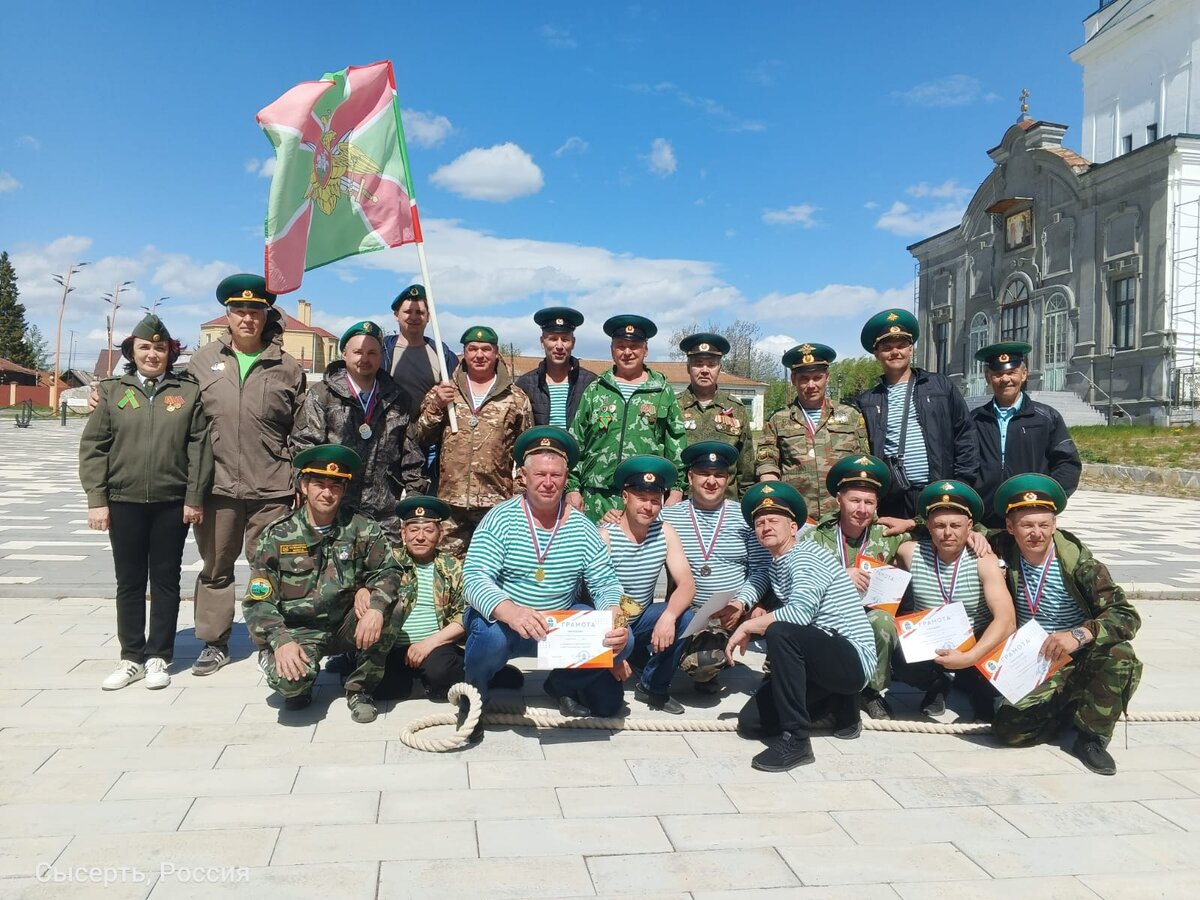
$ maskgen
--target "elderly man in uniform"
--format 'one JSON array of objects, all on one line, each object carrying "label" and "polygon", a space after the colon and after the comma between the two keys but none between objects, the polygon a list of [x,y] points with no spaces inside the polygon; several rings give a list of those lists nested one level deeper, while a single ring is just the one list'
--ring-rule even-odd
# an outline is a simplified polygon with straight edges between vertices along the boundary
[{"label": "elderly man in uniform", "polygon": [[347,704],[354,722],[369,723],[378,716],[372,692],[383,674],[387,657],[406,612],[413,605],[413,590],[402,585],[402,573],[387,538],[375,522],[340,507],[347,485],[361,466],[354,451],[337,445],[319,445],[297,454],[294,461],[304,506],[265,528],[251,561],[251,576],[242,605],[247,625],[269,648],[264,667],[269,686],[284,697],[287,710],[307,708],[324,654],[359,649],[357,666],[345,679]]},{"label": "elderly man in uniform", "polygon": [[541,328],[540,343],[546,355],[536,368],[518,377],[516,383],[531,400],[534,425],[550,425],[566,429],[574,419],[584,390],[597,376],[582,367],[573,354],[575,343],[575,329],[583,324],[584,316],[577,311],[567,307],[549,307],[534,313],[534,320]]},{"label": "elderly man in uniform", "polygon": [[720,375],[723,356],[730,351],[730,344],[721,334],[699,333],[684,338],[678,346],[686,355],[690,385],[677,395],[689,444],[714,440],[727,442],[736,449],[736,464],[727,488],[731,499],[738,499],[755,481],[754,445],[749,416],[743,403],[731,394],[719,390],[718,380]]},{"label": "elderly man in uniform", "polygon": [[[536,643],[548,635],[541,611],[591,608],[581,602],[581,588],[586,587],[596,609],[619,612],[622,590],[612,566],[609,552],[593,522],[563,500],[567,473],[578,460],[578,445],[566,431],[550,426],[538,426],[524,433],[517,441],[514,458],[523,468],[526,493],[497,505],[482,520],[467,555],[464,572],[468,609],[465,622],[467,637],[465,657],[466,679],[488,700],[490,679],[514,656],[536,654]],[[603,643],[617,651],[614,669],[555,669],[546,677],[545,691],[558,702],[563,715],[616,716],[623,706],[623,682],[630,672],[626,659],[633,646],[629,629],[614,616],[614,627],[607,632]],[[482,724],[470,735],[473,743],[483,738]],[[460,703],[460,722],[466,715],[465,698]]]},{"label": "elderly man in uniform", "polygon": [[731,662],[735,649],[744,652],[750,640],[764,635],[770,672],[738,716],[738,732],[748,738],[766,738],[772,742],[751,762],[754,769],[781,773],[815,760],[809,736],[817,703],[827,703],[834,715],[834,737],[853,740],[862,732],[856,699],[875,664],[875,641],[858,594],[844,568],[832,554],[812,541],[797,542],[798,529],[808,516],[803,497],[788,484],[760,483],[747,492],[741,503],[744,518],[753,524],[759,541],[773,557],[768,571],[772,588],[781,605],[773,611],[744,619],[730,638],[726,652]]},{"label": "elderly man in uniform", "polygon": [[902,309],[889,309],[872,316],[861,330],[860,341],[866,351],[874,354],[884,370],[877,385],[860,394],[855,400],[865,419],[872,453],[888,463],[892,478],[889,492],[880,500],[880,515],[893,531],[911,528],[917,497],[927,484],[952,478],[973,487],[979,479],[979,458],[977,438],[963,396],[945,375],[911,366],[914,345],[920,334],[916,317]]},{"label": "elderly man in uniform", "polygon": [[1068,497],[1078,487],[1082,466],[1080,456],[1060,413],[1052,407],[1033,400],[1024,392],[1028,376],[1027,359],[1032,349],[1031,345],[1021,342],[1003,342],[984,347],[975,354],[975,359],[985,364],[985,375],[994,400],[971,411],[971,420],[977,432],[981,465],[979,491],[985,505],[984,523],[991,528],[1002,528],[1005,520],[994,509],[995,492],[999,484],[1015,474],[1039,473],[1048,475],[1060,484]]},{"label": "elderly man in uniform", "polygon": [[[464,365],[451,382],[442,382],[431,389],[422,405],[416,428],[417,439],[422,446],[440,445],[437,495],[451,510],[444,524],[443,549],[463,559],[475,528],[489,509],[514,495],[512,455],[516,439],[533,424],[529,398],[513,382],[507,367],[499,357],[497,333],[490,327],[479,325],[468,328],[462,335]],[[451,433],[447,409],[454,405],[459,432]]]},{"label": "elderly man in uniform", "polygon": [[611,486],[616,469],[623,459],[640,454],[661,456],[676,466],[679,475],[666,500],[667,507],[682,499],[683,477],[679,454],[687,442],[677,398],[664,376],[646,367],[647,341],[658,332],[655,323],[638,315],[611,316],[603,325],[610,338],[614,366],[586,388],[570,430],[580,449],[580,466],[572,468],[567,485],[567,502],[596,522],[620,504],[620,492]]},{"label": "elderly man in uniform", "polygon": [[1018,626],[1034,619],[1049,633],[1040,653],[1051,662],[1064,664],[1055,674],[1016,704],[1003,703],[996,712],[992,731],[1007,745],[1025,745],[1052,738],[1068,720],[1078,732],[1071,751],[1093,773],[1114,775],[1117,767],[1107,748],[1118,719],[1125,712],[1141,678],[1142,666],[1130,643],[1141,625],[1140,616],[1107,570],[1074,535],[1058,528],[1056,516],[1066,507],[1067,498],[1060,484],[1048,475],[1025,474],[1012,477],[996,489],[995,507],[1005,517],[1006,531],[992,536],[993,547],[1007,566],[1008,586],[1014,599]]},{"label": "elderly man in uniform", "polygon": [[827,397],[830,364],[836,359],[836,352],[824,345],[808,343],[791,348],[782,356],[782,363],[791,373],[791,382],[797,393],[796,400],[768,419],[758,446],[756,473],[760,481],[780,480],[792,486],[804,497],[809,514],[815,519],[836,510],[836,504],[825,492],[825,478],[830,468],[840,459],[848,455],[858,456],[868,451],[867,433],[862,416],[854,407],[836,402]]}]

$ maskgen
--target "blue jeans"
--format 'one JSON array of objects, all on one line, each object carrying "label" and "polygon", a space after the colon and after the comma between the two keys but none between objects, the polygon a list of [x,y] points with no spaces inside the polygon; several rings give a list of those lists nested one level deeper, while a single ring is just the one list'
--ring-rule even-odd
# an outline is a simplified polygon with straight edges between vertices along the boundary
[{"label": "blue jeans", "polygon": [[[651,695],[668,695],[672,678],[679,665],[689,640],[681,640],[680,636],[690,623],[695,613],[695,607],[688,607],[677,620],[675,631],[675,641],[667,650],[651,654],[641,674],[640,687]],[[630,624],[637,648],[649,649],[653,630],[667,607],[666,602],[656,602],[648,605],[639,617]]]},{"label": "blue jeans", "polygon": [[[488,620],[474,609],[468,609],[463,623],[467,634],[464,663],[466,680],[477,688],[486,702],[489,695],[488,686],[493,676],[514,656],[537,656],[537,640],[522,637],[506,625]],[[622,708],[624,694],[623,687],[608,669],[553,669],[547,677],[546,685],[561,696],[571,697],[600,717],[613,716]],[[618,662],[625,660],[633,649],[634,641],[630,639],[614,659]],[[585,604],[574,604],[571,609],[589,610],[593,608]]]}]

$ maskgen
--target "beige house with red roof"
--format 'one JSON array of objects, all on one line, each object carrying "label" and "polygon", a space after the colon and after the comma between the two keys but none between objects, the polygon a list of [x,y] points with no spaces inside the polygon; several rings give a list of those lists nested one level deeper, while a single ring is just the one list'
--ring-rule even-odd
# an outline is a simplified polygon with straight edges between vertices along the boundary
[{"label": "beige house with red roof", "polygon": [[[292,316],[279,305],[274,308],[281,314],[284,331],[282,348],[300,362],[306,372],[314,374],[323,373],[330,362],[337,358],[339,338],[325,329],[311,324],[312,303],[305,300],[298,300],[297,316]],[[202,324],[200,328],[200,347],[219,338],[227,331],[226,317],[222,315]]]}]

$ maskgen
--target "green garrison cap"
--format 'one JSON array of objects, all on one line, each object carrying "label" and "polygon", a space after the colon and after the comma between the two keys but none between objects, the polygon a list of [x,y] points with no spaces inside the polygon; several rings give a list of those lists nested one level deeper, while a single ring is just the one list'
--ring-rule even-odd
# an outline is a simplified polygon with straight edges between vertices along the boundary
[{"label": "green garrison cap", "polygon": [[424,286],[420,284],[413,284],[403,290],[393,301],[391,305],[392,312],[395,313],[403,302],[415,299],[423,301],[427,300]]},{"label": "green garrison cap", "polygon": [[867,352],[873,353],[877,342],[890,337],[907,337],[915,343],[919,337],[919,328],[917,320],[910,312],[902,309],[888,309],[880,312],[872,316],[863,327],[860,337],[861,344]]},{"label": "green garrison cap", "polygon": [[604,332],[613,339],[622,339],[640,341],[646,341],[653,337],[657,334],[657,326],[649,319],[638,315],[628,314],[614,316],[605,321],[603,328]]},{"label": "green garrison cap", "polygon": [[835,495],[841,490],[848,488],[858,488],[875,491],[879,495],[886,493],[890,484],[890,473],[886,464],[881,460],[868,454],[855,457],[844,457],[832,466],[826,476],[826,487],[829,495]]},{"label": "green garrison cap", "polygon": [[828,368],[829,364],[835,360],[837,355],[833,349],[825,345],[807,343],[793,347],[782,355],[782,365],[792,371],[819,368]]},{"label": "green garrison cap", "polygon": [[352,325],[345,331],[340,340],[339,347],[339,351],[343,351],[350,339],[358,335],[366,335],[374,338],[382,344],[383,338],[383,333],[381,328],[373,322],[369,321],[362,321]]},{"label": "green garrison cap", "polygon": [[489,326],[477,325],[469,328],[464,331],[461,338],[461,343],[465,346],[470,343],[475,342],[483,342],[498,345],[498,337],[495,331]]},{"label": "green garrison cap", "polygon": [[687,355],[706,355],[723,356],[731,351],[730,344],[723,336],[713,333],[698,333],[685,337],[679,344],[679,349]]},{"label": "green garrison cap", "polygon": [[947,480],[931,483],[923,489],[917,499],[916,510],[919,514],[927,518],[931,513],[940,509],[949,509],[969,515],[975,521],[979,521],[984,515],[984,504],[979,495],[969,486],[959,481]]},{"label": "green garrison cap", "polygon": [[450,509],[444,502],[434,497],[422,495],[410,495],[396,505],[396,516],[406,523],[417,520],[440,521],[450,518]]},{"label": "green garrison cap", "polygon": [[794,488],[784,482],[771,481],[755,484],[746,492],[741,501],[742,513],[747,522],[752,522],[757,514],[766,512],[785,515],[802,524],[807,520],[807,505],[802,495]]},{"label": "green garrison cap", "polygon": [[514,447],[514,457],[517,465],[522,465],[527,455],[542,452],[550,452],[565,458],[569,469],[576,465],[580,454],[579,446],[575,439],[565,430],[554,426],[536,426],[525,431],[516,439]]},{"label": "green garrison cap", "polygon": [[975,360],[986,363],[989,370],[995,372],[1008,371],[1019,367],[1025,363],[1027,357],[1032,353],[1032,345],[1024,342],[1000,342],[985,347],[975,352]]},{"label": "green garrison cap", "polygon": [[131,335],[124,340],[121,345],[122,355],[132,361],[132,349],[134,340],[138,339],[156,342],[166,342],[170,344],[172,338],[165,325],[157,315],[152,313],[145,316],[133,329]]},{"label": "green garrison cap", "polygon": [[350,479],[361,467],[361,459],[355,451],[338,444],[324,444],[307,449],[296,454],[293,459],[293,466],[303,475],[316,475],[337,478]]},{"label": "green garrison cap", "polygon": [[235,274],[222,280],[216,290],[216,297],[225,306],[233,305],[273,307],[278,296],[267,290],[265,280],[262,275],[248,274]]},{"label": "green garrison cap", "polygon": [[1000,485],[996,492],[994,500],[994,511],[1001,516],[1005,516],[1012,511],[1025,508],[1041,508],[1060,513],[1067,507],[1067,497],[1061,485],[1051,477],[1035,473],[1027,473],[1011,477]]},{"label": "green garrison cap", "polygon": [[734,465],[738,458],[738,449],[734,446],[723,441],[711,440],[697,442],[686,447],[681,453],[681,460],[685,467],[699,469],[717,469],[726,470]]},{"label": "green garrison cap", "polygon": [[573,333],[575,329],[582,325],[585,317],[578,311],[568,307],[549,307],[537,311],[534,315],[534,322],[541,327],[543,332],[558,333]]},{"label": "green garrison cap", "polygon": [[669,492],[674,484],[677,476],[676,468],[672,463],[661,457],[643,454],[631,456],[620,463],[616,469],[612,485],[614,489],[622,489]]}]

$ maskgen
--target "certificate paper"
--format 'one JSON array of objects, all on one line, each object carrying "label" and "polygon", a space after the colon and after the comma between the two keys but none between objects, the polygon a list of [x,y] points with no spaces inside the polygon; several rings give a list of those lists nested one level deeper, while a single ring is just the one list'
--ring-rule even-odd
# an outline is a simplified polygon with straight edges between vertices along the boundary
[{"label": "certificate paper", "polygon": [[552,610],[540,612],[548,631],[547,637],[537,643],[537,669],[574,668],[612,668],[614,663],[613,649],[603,645],[605,634],[614,628],[613,610]]},{"label": "certificate paper", "polygon": [[680,636],[680,639],[689,637],[705,629],[714,615],[734,600],[736,595],[734,591],[729,590],[716,592],[700,607],[696,611],[688,626]]},{"label": "certificate paper", "polygon": [[1037,621],[1031,619],[975,666],[1010,703],[1017,703],[1056,672],[1064,663],[1053,664],[1040,655],[1040,650],[1049,635]]},{"label": "certificate paper", "polygon": [[864,606],[883,610],[894,616],[898,608],[911,578],[911,573],[892,566],[871,567],[869,586],[862,599]]},{"label": "certificate paper", "polygon": [[901,647],[908,663],[933,660],[938,649],[956,649],[964,651],[969,649],[976,643],[972,628],[963,603],[953,602],[932,609],[897,617],[895,621]]}]

